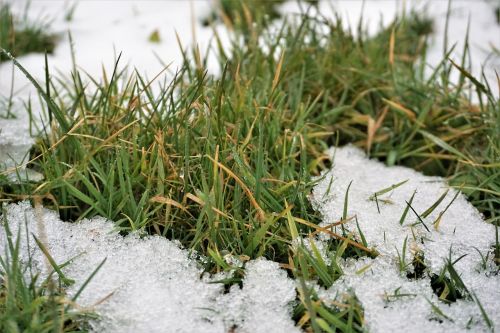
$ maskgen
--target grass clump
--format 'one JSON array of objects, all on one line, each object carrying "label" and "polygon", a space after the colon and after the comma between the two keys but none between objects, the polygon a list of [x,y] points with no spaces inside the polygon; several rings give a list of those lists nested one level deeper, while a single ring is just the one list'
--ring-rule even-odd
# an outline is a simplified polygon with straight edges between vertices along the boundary
[{"label": "grass clump", "polygon": [[319,332],[364,332],[364,314],[358,300],[354,295],[348,294],[343,295],[339,300],[326,305],[323,301],[319,300],[312,290],[309,290],[309,293],[300,292],[300,304],[294,308],[294,319],[299,327],[310,327],[310,331]]},{"label": "grass clump", "polygon": [[31,253],[27,263],[21,260],[20,248],[21,238],[20,227],[17,235],[12,235],[4,214],[2,231],[9,235],[7,244],[2,244],[5,248],[5,255],[0,257],[0,331],[5,333],[26,332],[40,333],[71,332],[81,331],[86,325],[87,320],[93,316],[91,312],[81,310],[76,307],[76,297],[68,298],[64,289],[64,282],[61,275],[54,276],[55,270],[44,277],[34,271]]},{"label": "grass clump", "polygon": [[[0,2],[0,47],[5,49],[10,52],[13,56],[17,57],[25,54],[34,52],[43,53],[43,52],[52,53],[55,47],[56,41],[56,36],[48,32],[50,24],[41,22],[30,22],[25,16],[21,18],[14,16],[8,3]],[[0,61],[6,61],[10,59],[5,54],[0,54]]]},{"label": "grass clump", "polygon": [[294,309],[293,318],[298,326],[317,332],[363,332],[364,316],[363,309],[353,292],[342,295],[332,302],[326,302],[318,297],[317,293],[310,282],[316,280],[319,286],[329,289],[333,284],[343,273],[342,269],[339,264],[339,260],[343,255],[349,243],[345,241],[333,251],[329,261],[323,257],[331,251],[326,250],[324,254],[318,249],[311,237],[309,241],[309,246],[305,246],[303,242],[301,244],[295,243],[293,247],[294,251],[290,257],[289,268],[293,273],[295,279],[299,281],[298,292],[298,302]]},{"label": "grass clump", "polygon": [[[497,139],[500,135],[499,105],[489,86],[480,82],[464,69],[467,65],[464,60],[461,64],[448,61],[449,50],[444,54],[445,58],[430,75],[426,73],[425,57],[428,33],[432,31],[432,23],[417,13],[403,18],[399,18],[389,27],[374,37],[368,38],[360,27],[357,36],[343,30],[338,22],[325,21],[329,31],[325,33],[316,28],[321,18],[303,19],[298,28],[285,27],[281,32],[284,59],[282,81],[282,89],[291,96],[298,85],[301,89],[303,98],[289,98],[292,105],[308,100],[317,100],[308,117],[308,122],[321,126],[326,133],[339,133],[339,144],[351,143],[364,148],[370,156],[383,160],[388,165],[406,165],[430,175],[437,175],[449,178],[451,184],[462,190],[491,223],[498,223],[500,216],[499,183],[498,166],[500,147]],[[460,73],[459,84],[451,84],[450,75],[453,70]],[[477,105],[466,96],[471,90],[481,102]],[[329,145],[335,144],[335,135],[322,140]],[[269,43],[267,47],[276,55],[276,49]],[[245,55],[241,53],[239,58],[242,62]]]},{"label": "grass clump", "polygon": [[448,303],[456,302],[456,300],[464,298],[471,299],[470,293],[457,271],[455,270],[454,265],[466,255],[461,256],[458,259],[452,260],[451,253],[451,248],[450,253],[440,274],[431,276],[431,286],[434,292],[439,298],[442,301]]},{"label": "grass clump", "polygon": [[230,27],[247,32],[251,29],[250,25],[255,23],[256,24],[265,25],[270,20],[281,17],[277,7],[287,0],[249,0],[245,1],[241,0],[220,0],[216,2],[216,9],[206,18],[201,22],[205,25],[209,25],[214,20],[222,21]]}]

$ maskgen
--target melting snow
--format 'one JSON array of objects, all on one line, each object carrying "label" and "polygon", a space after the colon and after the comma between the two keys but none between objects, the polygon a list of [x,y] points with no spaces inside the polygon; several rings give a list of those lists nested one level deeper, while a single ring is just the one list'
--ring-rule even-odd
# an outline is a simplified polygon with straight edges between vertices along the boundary
[{"label": "melting snow", "polygon": [[[74,257],[73,263],[63,270],[67,276],[77,281],[68,291],[69,296],[73,296],[98,265],[107,257],[106,262],[78,299],[78,305],[94,308],[101,319],[91,321],[92,331],[97,332],[204,332],[229,332],[233,327],[240,332],[292,332],[297,331],[291,318],[292,302],[296,299],[295,284],[277,264],[263,259],[254,260],[247,263],[242,288],[237,285],[232,286],[229,293],[224,294],[222,285],[214,282],[217,278],[202,277],[202,270],[177,243],[158,236],[140,237],[136,234],[123,237],[113,230],[113,223],[100,218],[73,223],[62,222],[55,212],[41,208],[40,215],[27,203],[8,205],[6,216],[14,236],[21,227],[22,253],[25,263],[28,258],[28,245],[26,241],[25,220],[29,231],[42,239],[56,262],[60,264]],[[34,265],[40,271],[46,271],[45,258],[31,237],[29,247],[33,251]],[[0,236],[0,255],[5,251],[6,236],[3,227]]]},{"label": "melting snow", "polygon": [[[442,178],[425,176],[411,169],[402,167],[387,167],[380,162],[368,159],[362,151],[350,146],[329,151],[334,156],[334,167],[313,190],[313,203],[324,216],[323,225],[340,220],[343,213],[345,193],[351,181],[348,199],[348,216],[357,216],[360,228],[369,246],[375,248],[380,255],[375,259],[365,258],[359,260],[349,259],[343,264],[345,273],[328,291],[320,290],[321,296],[329,300],[340,290],[353,290],[364,308],[366,322],[371,332],[453,332],[466,331],[468,324],[475,332],[487,329],[479,307],[473,300],[461,299],[449,306],[438,300],[431,287],[429,273],[439,274],[450,251],[454,260],[466,254],[455,266],[467,288],[476,295],[491,320],[500,328],[500,276],[490,260],[486,269],[481,269],[481,258],[478,251],[485,255],[490,252],[495,241],[495,231],[493,226],[485,222],[477,210],[460,194],[443,215],[438,227],[433,223],[456,194],[455,190],[448,187]],[[401,255],[405,236],[408,240],[406,262],[410,263],[414,254],[419,251],[424,254],[424,260],[429,272],[419,279],[411,279],[399,271],[398,250]],[[421,223],[410,209],[402,226],[400,219],[415,189],[415,195],[411,205],[420,216],[446,191],[450,191],[436,209],[423,220],[428,229]],[[404,184],[378,197],[379,210],[375,201],[369,199],[376,192],[406,180]],[[354,221],[344,224],[345,230],[361,238]],[[433,311],[429,301],[438,307],[451,321],[438,315]],[[396,297],[395,293],[412,295]],[[342,232],[337,225],[337,233]]]}]

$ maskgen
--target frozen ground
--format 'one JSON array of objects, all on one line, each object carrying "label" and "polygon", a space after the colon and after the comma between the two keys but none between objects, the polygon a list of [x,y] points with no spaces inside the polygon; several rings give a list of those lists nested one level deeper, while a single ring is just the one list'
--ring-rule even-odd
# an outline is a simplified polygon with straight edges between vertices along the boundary
[{"label": "frozen ground", "polygon": [[[355,293],[364,309],[367,328],[372,332],[466,332],[468,326],[473,332],[488,331],[476,297],[481,303],[496,329],[500,329],[500,277],[491,257],[482,268],[480,251],[485,257],[494,243],[494,228],[483,221],[477,210],[460,195],[452,202],[455,193],[439,178],[425,176],[408,168],[384,166],[381,162],[368,160],[358,148],[348,147],[335,150],[334,167],[314,189],[312,202],[324,214],[324,224],[335,222],[342,215],[345,193],[350,182],[348,217],[356,216],[368,245],[379,253],[377,258],[349,259],[340,263],[345,274],[328,290],[317,287],[318,294],[327,304],[350,290]],[[27,203],[7,206],[7,219],[14,235],[21,228],[22,254],[25,261],[31,248],[36,267],[42,271],[49,269],[32,239],[28,248],[25,226],[43,241],[58,264],[77,257],[64,271],[67,276],[79,282],[68,289],[70,297],[103,259],[108,260],[79,298],[79,305],[93,307],[102,318],[92,322],[94,332],[148,332],[183,331],[226,332],[235,325],[238,332],[289,332],[298,331],[290,318],[291,308],[296,295],[295,284],[277,264],[263,259],[247,262],[242,290],[236,284],[225,294],[220,284],[210,284],[223,276],[203,277],[194,259],[174,242],[158,237],[131,235],[124,238],[113,230],[113,224],[100,217],[74,224],[62,222],[54,212],[40,208],[38,212]],[[429,277],[432,273],[439,274],[450,252],[453,260],[465,255],[455,266],[473,298],[460,299],[450,305],[442,303],[432,291]],[[417,252],[423,254],[428,271],[419,279],[410,279],[405,275],[412,270],[411,264],[401,273],[398,263],[398,252],[402,255],[404,238],[407,237],[406,263],[410,263]],[[410,210],[401,226],[399,222],[407,201],[416,189],[412,207],[421,215],[448,189],[446,197],[424,221],[428,231]],[[369,199],[374,193],[406,179],[404,184],[378,197],[380,213],[375,202]],[[352,221],[343,225],[345,229],[360,238],[356,225]],[[5,232],[0,232],[0,254],[4,254]],[[438,225],[433,223],[451,202]],[[431,303],[442,311],[446,318],[434,311]],[[316,240],[320,246],[327,239],[322,237]]]}]

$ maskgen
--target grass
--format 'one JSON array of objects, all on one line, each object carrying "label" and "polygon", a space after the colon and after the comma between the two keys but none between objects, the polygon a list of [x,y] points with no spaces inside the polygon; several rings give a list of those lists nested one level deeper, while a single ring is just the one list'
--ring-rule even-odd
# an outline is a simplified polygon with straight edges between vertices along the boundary
[{"label": "grass", "polygon": [[[41,195],[45,206],[56,209],[66,221],[101,215],[113,220],[122,232],[141,230],[178,240],[185,246],[211,258],[205,269],[210,272],[223,270],[219,252],[254,258],[261,256],[281,263],[301,282],[296,317],[302,327],[316,331],[358,331],[362,329],[362,311],[353,294],[346,302],[349,306],[323,304],[304,283],[311,278],[329,287],[342,273],[333,261],[327,264],[313,251],[293,248],[294,238],[328,232],[333,238],[330,249],[337,257],[375,255],[366,242],[347,234],[338,235],[318,226],[321,216],[312,207],[307,197],[315,183],[312,177],[331,166],[324,150],[334,144],[353,143],[388,165],[405,165],[432,175],[448,177],[452,185],[459,187],[491,223],[500,224],[500,176],[499,167],[500,108],[488,85],[480,82],[469,74],[466,63],[451,63],[446,57],[430,78],[424,75],[427,38],[433,24],[419,13],[400,18],[376,36],[369,38],[359,25],[358,35],[343,29],[340,18],[335,22],[305,15],[295,22],[284,22],[278,31],[268,31],[264,21],[252,24],[255,15],[247,15],[245,27],[236,29],[232,49],[220,49],[216,32],[216,46],[222,70],[221,77],[207,76],[204,59],[197,50],[183,51],[185,63],[171,81],[146,82],[138,73],[129,74],[119,66],[119,57],[111,71],[100,78],[84,78],[77,71],[57,89],[48,78],[44,88],[33,80],[46,104],[47,121],[32,152],[29,166],[46,176],[41,183],[0,184],[0,194],[7,202]],[[459,85],[450,84],[451,71],[460,71]],[[477,106],[465,95],[471,90],[482,101]],[[349,220],[347,208],[339,224]],[[402,225],[408,212],[407,208],[400,219]],[[409,265],[401,261],[402,270]],[[258,19],[269,20],[262,14]]]},{"label": "grass", "polygon": [[[50,28],[48,22],[39,21],[31,22],[26,16],[18,17],[14,16],[8,3],[0,2],[0,46],[10,52],[13,56],[17,57],[25,54],[34,52],[43,53],[52,53],[55,47],[57,36],[48,32]],[[9,59],[6,55],[2,54],[0,57],[0,62],[5,61]],[[27,6],[25,13],[30,9]]]},{"label": "grass", "polygon": [[212,21],[221,21],[230,27],[242,30],[248,32],[252,23],[262,24],[265,23],[268,18],[273,19],[280,17],[277,7],[285,2],[285,0],[273,0],[269,1],[263,0],[235,1],[231,0],[220,0],[216,2],[216,7],[208,17],[204,19],[202,23],[209,26]]},{"label": "grass", "polygon": [[[9,237],[7,244],[2,244],[5,248],[5,255],[0,257],[0,331],[7,333],[25,332],[40,333],[45,332],[49,333],[64,332],[81,332],[85,331],[87,320],[94,315],[89,311],[78,308],[76,302],[79,292],[72,298],[67,297],[64,286],[69,281],[61,274],[54,276],[54,272],[60,272],[60,268],[65,267],[67,263],[59,266],[54,262],[46,250],[44,250],[54,269],[49,275],[43,276],[35,271],[30,251],[28,262],[22,261],[20,248],[21,238],[20,227],[17,235],[13,235],[4,214],[2,220],[2,226]],[[101,266],[90,276],[92,277]],[[38,243],[42,248],[44,244]]]},{"label": "grass", "polygon": [[450,248],[450,253],[440,274],[431,277],[431,286],[440,300],[447,303],[456,302],[456,300],[465,298],[469,299],[471,298],[470,293],[460,276],[453,266],[466,255],[464,255],[452,261],[451,250]]}]

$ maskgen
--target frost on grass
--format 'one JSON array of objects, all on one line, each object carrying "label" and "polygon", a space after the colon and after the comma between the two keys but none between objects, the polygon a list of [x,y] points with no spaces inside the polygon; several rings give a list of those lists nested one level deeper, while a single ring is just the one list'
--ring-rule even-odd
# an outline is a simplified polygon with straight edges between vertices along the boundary
[{"label": "frost on grass", "polygon": [[[55,212],[41,208],[34,210],[27,202],[6,207],[6,217],[14,236],[21,228],[22,254],[24,260],[28,260],[28,249],[32,250],[35,267],[46,274],[49,268],[30,234],[36,234],[46,245],[49,252],[59,265],[74,257],[71,264],[63,269],[66,276],[78,282],[68,288],[68,295],[73,296],[99,264],[106,258],[104,265],[76,301],[79,305],[94,310],[99,315],[99,319],[91,321],[92,332],[227,332],[233,329],[238,332],[290,332],[296,330],[291,317],[291,305],[295,298],[295,284],[276,263],[261,259],[251,261],[246,264],[242,288],[235,284],[226,295],[220,283],[211,283],[218,279],[202,276],[202,269],[190,258],[187,250],[181,249],[177,243],[158,236],[140,237],[136,234],[123,237],[113,230],[113,224],[100,217],[75,223],[62,222]],[[3,227],[0,236],[0,255],[4,255],[6,240]],[[30,245],[26,241],[26,225],[29,232]]]},{"label": "frost on grass", "polygon": [[[366,257],[358,259],[349,258],[343,263],[344,275],[328,290],[319,290],[320,296],[327,299],[334,298],[339,292],[352,289],[363,306],[367,327],[372,332],[458,332],[470,329],[474,331],[489,331],[491,325],[500,330],[500,278],[497,268],[492,261],[492,247],[495,243],[495,230],[493,226],[485,222],[480,214],[463,196],[447,186],[441,178],[425,176],[413,170],[402,167],[387,167],[379,162],[368,159],[362,151],[351,146],[330,150],[334,158],[334,166],[315,187],[312,198],[313,204],[323,215],[323,225],[339,221],[343,215],[346,192],[350,183],[347,205],[347,217],[357,217],[360,229],[370,248],[374,248],[380,254],[374,259]],[[436,293],[431,286],[441,272],[451,254],[451,261],[459,260],[453,266],[467,288],[455,302],[443,302],[437,296],[447,296],[443,285],[435,287]],[[349,233],[361,242],[361,237],[354,220],[343,224],[344,231],[338,226],[332,231]],[[417,265],[417,273],[412,263],[415,257],[424,263]],[[410,206],[401,224],[402,217],[409,202]],[[484,262],[479,252],[485,257],[489,253],[489,259]],[[445,274],[450,281],[454,281],[449,272]],[[403,183],[392,190],[391,185]],[[481,311],[480,302],[486,314]],[[406,239],[406,248],[402,250]]]}]

